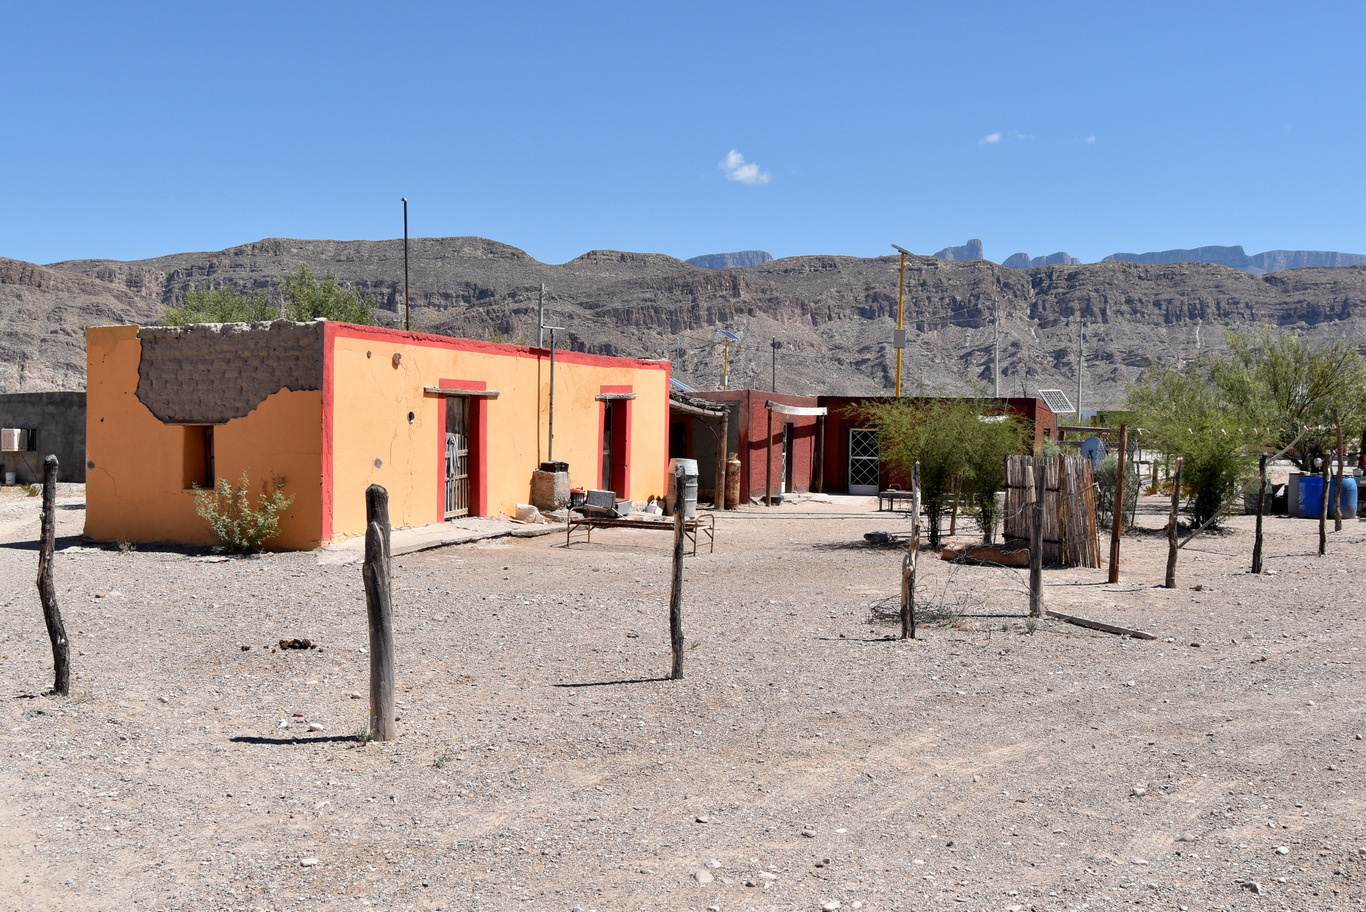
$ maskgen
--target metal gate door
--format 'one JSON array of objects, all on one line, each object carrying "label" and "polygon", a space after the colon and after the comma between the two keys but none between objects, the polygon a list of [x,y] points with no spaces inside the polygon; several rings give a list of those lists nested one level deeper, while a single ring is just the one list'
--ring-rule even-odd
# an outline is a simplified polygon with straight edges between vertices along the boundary
[{"label": "metal gate door", "polygon": [[851,429],[849,433],[849,493],[857,495],[876,495],[879,491],[880,469],[880,458],[877,431],[872,429]]},{"label": "metal gate door", "polygon": [[446,397],[446,423],[445,472],[446,491],[445,504],[445,519],[469,515],[469,478],[468,399],[464,397]]},{"label": "metal gate door", "polygon": [[779,493],[786,494],[789,490],[789,478],[791,462],[790,453],[793,424],[784,422],[782,430],[782,440]]}]

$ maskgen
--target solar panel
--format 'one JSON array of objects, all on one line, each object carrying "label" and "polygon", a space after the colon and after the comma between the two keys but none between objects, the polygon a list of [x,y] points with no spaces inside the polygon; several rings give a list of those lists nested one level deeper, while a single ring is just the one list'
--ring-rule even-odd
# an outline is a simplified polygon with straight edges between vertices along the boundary
[{"label": "solar panel", "polygon": [[1075,408],[1062,390],[1054,389],[1040,389],[1038,393],[1050,410],[1056,414],[1074,412]]}]

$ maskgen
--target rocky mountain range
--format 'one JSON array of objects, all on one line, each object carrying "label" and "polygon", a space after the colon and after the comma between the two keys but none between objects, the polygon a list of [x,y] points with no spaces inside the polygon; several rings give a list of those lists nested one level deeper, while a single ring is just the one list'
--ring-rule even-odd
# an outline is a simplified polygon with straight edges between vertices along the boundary
[{"label": "rocky mountain range", "polygon": [[[744,268],[704,269],[665,255],[597,250],[560,265],[541,263],[517,248],[479,237],[415,239],[410,244],[411,328],[444,334],[536,344],[538,286],[547,287],[547,323],[565,327],[560,346],[597,353],[673,360],[676,377],[700,389],[719,386],[722,364],[721,328],[742,338],[730,347],[731,386],[769,387],[775,351],[778,389],[795,393],[871,394],[894,387],[899,257],[791,256]],[[904,321],[910,336],[903,362],[903,391],[962,393],[991,387],[995,312],[1000,309],[1002,394],[1016,395],[1050,387],[1076,393],[1078,321],[1086,324],[1083,407],[1118,405],[1128,384],[1154,362],[1176,363],[1222,343],[1222,329],[1265,324],[1326,338],[1366,339],[1366,267],[1307,268],[1259,276],[1220,265],[1110,262],[1011,269],[978,259],[960,262],[928,257],[907,257]],[[306,263],[375,298],[388,322],[403,323],[403,241],[321,241],[269,239],[216,252],[185,253],[139,261],[81,260],[43,266],[0,258],[0,392],[83,388],[85,326],[152,321],[191,286],[264,290],[277,298],[279,278]]]},{"label": "rocky mountain range", "polygon": [[767,251],[751,250],[729,253],[711,254],[690,258],[684,261],[688,264],[708,269],[743,268],[759,265],[772,261],[773,257]]},{"label": "rocky mountain range", "polygon": [[1106,257],[1105,261],[1124,261],[1159,264],[1189,262],[1216,263],[1259,275],[1291,269],[1319,267],[1366,266],[1366,255],[1329,251],[1275,250],[1253,255],[1246,254],[1242,246],[1207,246],[1198,248],[1171,250],[1141,254],[1117,253]]}]

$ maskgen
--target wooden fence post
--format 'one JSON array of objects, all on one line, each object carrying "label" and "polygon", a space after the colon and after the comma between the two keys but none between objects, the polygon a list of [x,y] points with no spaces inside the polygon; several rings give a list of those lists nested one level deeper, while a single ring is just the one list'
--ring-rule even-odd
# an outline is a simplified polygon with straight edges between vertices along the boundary
[{"label": "wooden fence post", "polygon": [[1108,577],[1108,583],[1114,584],[1119,582],[1120,548],[1120,538],[1122,534],[1127,461],[1128,425],[1121,423],[1117,459],[1118,470],[1114,498],[1113,516]]},{"label": "wooden fence post", "polygon": [[69,644],[57,601],[52,572],[53,553],[55,546],[55,504],[59,463],[56,455],[48,455],[44,461],[44,473],[37,584],[54,658],[54,694],[68,696],[70,687]]},{"label": "wooden fence post", "polygon": [[1259,481],[1254,544],[1251,572],[1255,574],[1262,574],[1263,540],[1263,523],[1265,495],[1267,480],[1266,470],[1267,464],[1267,457],[1264,453],[1259,459]]},{"label": "wooden fence post", "polygon": [[1334,531],[1341,532],[1343,528],[1342,513],[1342,504],[1344,483],[1343,479],[1345,464],[1345,445],[1340,417],[1335,412],[1335,421],[1337,432],[1337,489],[1333,501]]},{"label": "wooden fence post", "polygon": [[1044,616],[1042,592],[1042,573],[1044,510],[1046,491],[1047,459],[1043,457],[1035,457],[1035,489],[1030,540],[1030,572],[1029,576],[1030,598],[1029,616],[1035,618],[1040,618]]},{"label": "wooden fence post", "polygon": [[902,572],[901,639],[916,639],[915,624],[915,599],[916,577],[920,541],[919,532],[920,492],[920,465],[918,461],[913,465],[911,482],[912,494],[912,526],[907,552],[903,559]]},{"label": "wooden fence post", "polygon": [[1322,481],[1322,495],[1319,516],[1319,532],[1318,555],[1323,556],[1326,552],[1326,523],[1328,511],[1328,505],[1330,482],[1330,460],[1325,452],[1324,457],[1321,461],[1320,473]]},{"label": "wooden fence post", "polygon": [[725,510],[728,443],[728,410],[723,410],[722,414],[718,420],[719,427],[717,437],[715,477],[717,491],[714,502],[714,510],[720,512]]},{"label": "wooden fence post", "polygon": [[1170,512],[1168,528],[1168,542],[1169,546],[1164,585],[1165,588],[1175,588],[1175,577],[1178,547],[1177,540],[1177,516],[1179,505],[1183,459],[1179,458],[1176,461],[1175,471],[1172,477],[1172,491]]},{"label": "wooden fence post", "polygon": [[676,465],[674,481],[677,507],[674,512],[674,541],[671,589],[669,607],[669,617],[672,657],[671,680],[683,679],[683,664],[684,638],[682,622],[682,598],[684,543],[684,486],[683,465]]},{"label": "wooden fence post", "polygon": [[773,449],[773,415],[772,410],[768,408],[767,429],[767,440],[765,482],[765,506],[772,506],[772,485],[771,481]]},{"label": "wooden fence post", "polygon": [[388,741],[397,737],[394,683],[395,665],[392,617],[390,528],[387,491],[379,485],[370,485],[366,491],[367,525],[363,578],[366,592],[370,650],[370,735],[373,740]]},{"label": "wooden fence post", "polygon": [[959,504],[959,480],[957,475],[951,477],[951,492],[952,502],[949,534],[951,538],[956,535],[956,527]]}]

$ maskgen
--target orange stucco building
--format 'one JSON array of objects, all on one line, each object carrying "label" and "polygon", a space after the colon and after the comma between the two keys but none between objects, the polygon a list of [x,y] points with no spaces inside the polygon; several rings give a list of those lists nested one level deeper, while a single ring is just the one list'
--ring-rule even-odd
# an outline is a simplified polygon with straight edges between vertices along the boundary
[{"label": "orange stucco building", "polygon": [[[426,525],[459,515],[504,515],[529,499],[532,472],[549,456],[550,350],[323,321],[302,324],[279,321],[267,324],[209,324],[184,327],[98,326],[87,330],[87,535],[97,540],[213,544],[207,523],[195,513],[194,487],[210,487],[220,478],[236,484],[245,470],[254,488],[279,475],[293,499],[273,547],[308,549],[365,532],[364,491],[372,482],[386,487],[394,526]],[[636,500],[664,493],[667,452],[669,363],[560,352],[555,357],[553,458],[569,464],[571,485],[612,490]]]}]

